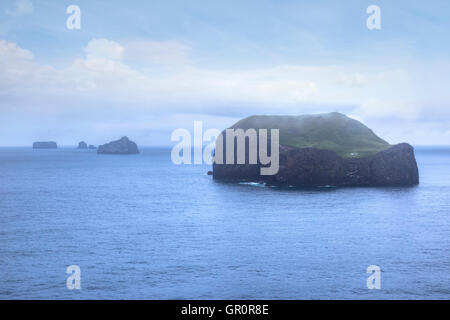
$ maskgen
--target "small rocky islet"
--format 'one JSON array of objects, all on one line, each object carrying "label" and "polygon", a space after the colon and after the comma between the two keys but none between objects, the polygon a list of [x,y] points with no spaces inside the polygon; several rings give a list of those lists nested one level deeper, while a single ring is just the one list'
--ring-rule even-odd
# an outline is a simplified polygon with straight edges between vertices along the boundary
[{"label": "small rocky islet", "polygon": [[[279,129],[279,171],[273,175],[261,175],[260,168],[265,167],[260,162],[259,155],[256,164],[236,164],[236,152],[234,164],[223,164],[213,163],[212,175],[214,180],[236,182],[256,182],[274,186],[310,187],[327,186],[413,186],[419,184],[419,174],[413,147],[406,143],[392,145],[380,138],[370,129],[360,122],[337,112],[324,114],[293,116],[251,116],[237,122],[231,129]],[[223,138],[223,157],[226,157],[225,129],[222,134]],[[248,145],[245,151],[247,160],[249,156]],[[268,140],[270,146],[270,136]]]},{"label": "small rocky islet", "polygon": [[[136,143],[128,139],[129,138],[125,136],[120,139],[101,145],[97,148],[96,146],[91,144],[89,145],[84,141],[80,141],[78,144],[77,149],[84,150],[97,150],[97,154],[138,154],[139,150]],[[53,141],[37,141],[32,144],[33,149],[57,149],[57,143]]]},{"label": "small rocky islet", "polygon": [[121,139],[104,144],[99,146],[97,150],[98,155],[99,154],[118,154],[122,155],[131,154],[139,154],[139,150],[137,144],[134,142],[128,139],[129,138],[125,136],[121,138]]},{"label": "small rocky islet", "polygon": [[78,147],[76,148],[81,149],[87,149],[88,147],[86,142],[82,141],[78,143]]},{"label": "small rocky islet", "polygon": [[53,141],[37,141],[32,144],[32,148],[35,149],[57,149],[57,143]]},{"label": "small rocky islet", "polygon": [[78,149],[82,149],[82,150],[86,149],[93,150],[97,149],[94,145],[90,144],[91,145],[86,145],[88,144],[84,141],[80,141],[78,144],[77,150]]}]

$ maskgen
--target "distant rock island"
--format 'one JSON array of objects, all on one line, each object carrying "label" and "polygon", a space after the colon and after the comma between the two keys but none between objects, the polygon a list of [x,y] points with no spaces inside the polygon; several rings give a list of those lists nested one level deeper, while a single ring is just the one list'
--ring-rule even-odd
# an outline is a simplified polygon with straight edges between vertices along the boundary
[{"label": "distant rock island", "polygon": [[34,150],[35,149],[56,149],[57,147],[57,143],[53,141],[37,141],[39,142],[34,142],[32,146]]},{"label": "distant rock island", "polygon": [[[231,181],[263,182],[269,185],[280,186],[312,187],[319,186],[410,186],[419,184],[419,175],[413,147],[406,143],[391,145],[374,134],[372,130],[360,122],[337,112],[324,114],[293,116],[252,116],[239,121],[230,128],[235,129],[279,129],[280,140],[279,161],[279,171],[274,175],[261,175],[259,169],[264,166],[259,161],[255,164],[222,164],[213,164],[213,176],[214,180]],[[248,147],[246,147],[246,159],[248,159]],[[226,151],[224,143],[223,153],[225,158]]]},{"label": "distant rock island", "polygon": [[88,149],[98,149],[93,145],[89,145]]},{"label": "distant rock island", "polygon": [[86,149],[88,148],[86,142],[82,141],[78,143],[78,149]]},{"label": "distant rock island", "polygon": [[139,150],[136,144],[132,141],[131,141],[125,136],[118,140],[107,143],[98,147],[97,152],[99,154],[138,154]]}]

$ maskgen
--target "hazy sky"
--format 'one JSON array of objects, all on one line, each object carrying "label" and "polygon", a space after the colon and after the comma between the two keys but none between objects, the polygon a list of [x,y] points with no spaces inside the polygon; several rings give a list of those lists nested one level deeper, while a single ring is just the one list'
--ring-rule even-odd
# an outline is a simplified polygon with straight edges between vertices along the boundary
[{"label": "hazy sky", "polygon": [[[192,129],[194,120],[203,120],[206,128],[225,128],[241,118],[253,114],[297,114],[340,111],[364,122],[381,137],[392,143],[407,141],[413,144],[450,144],[450,1],[363,1],[294,1],[278,0],[236,1],[226,0],[182,1],[2,0],[0,6],[0,145],[29,145],[36,140],[54,140],[63,145],[74,145],[81,139],[96,145],[126,135],[141,145],[171,145],[170,134],[176,128]],[[370,30],[366,27],[367,7],[373,3],[381,7],[381,30]],[[66,8],[73,3],[81,8],[81,30],[68,30]]]}]

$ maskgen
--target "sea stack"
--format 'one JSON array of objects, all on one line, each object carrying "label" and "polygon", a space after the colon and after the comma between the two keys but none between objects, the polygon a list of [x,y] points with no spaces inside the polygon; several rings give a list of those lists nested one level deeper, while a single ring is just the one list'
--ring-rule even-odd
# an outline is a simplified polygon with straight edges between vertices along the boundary
[{"label": "sea stack", "polygon": [[34,142],[32,146],[34,150],[35,149],[56,149],[57,147],[57,146],[56,142],[52,141],[37,141],[39,142]]},{"label": "sea stack", "polygon": [[87,145],[86,142],[82,141],[78,143],[78,149],[87,149]]},{"label": "sea stack", "polygon": [[135,142],[129,140],[126,136],[125,136],[121,138],[121,139],[107,143],[98,147],[97,152],[99,154],[119,154],[123,155],[128,154],[138,154],[139,150]]},{"label": "sea stack", "polygon": [[94,145],[89,145],[88,149],[94,150],[97,149]]},{"label": "sea stack", "polygon": [[[237,155],[234,151],[234,164],[213,163],[213,178],[216,180],[238,182],[259,182],[275,186],[311,187],[324,186],[411,186],[419,184],[419,175],[413,147],[406,143],[392,145],[375,135],[373,131],[360,122],[339,113],[335,113],[295,116],[252,116],[244,119],[233,125],[231,129],[255,130],[266,129],[268,133],[273,129],[279,129],[279,171],[272,175],[262,175],[260,169],[267,166],[260,163],[259,137],[257,137],[257,159],[256,164],[249,164],[249,151],[248,142],[250,138],[246,135],[245,158],[245,164],[237,164]],[[223,135],[223,159],[226,159],[226,135],[224,130]],[[270,154],[270,135],[267,143]]]}]

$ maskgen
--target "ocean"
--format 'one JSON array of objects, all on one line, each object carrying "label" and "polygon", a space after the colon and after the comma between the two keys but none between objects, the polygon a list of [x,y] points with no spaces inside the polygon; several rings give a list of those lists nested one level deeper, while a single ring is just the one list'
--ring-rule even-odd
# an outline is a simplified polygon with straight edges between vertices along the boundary
[{"label": "ocean", "polygon": [[[2,147],[0,151],[0,299],[450,299],[450,148],[416,147],[416,157],[419,167],[420,185],[407,188],[317,188],[303,189],[266,187],[256,184],[218,183],[206,174],[210,165],[174,165],[170,160],[170,148],[141,148],[141,154],[124,156],[97,155],[95,150],[78,150],[72,147],[64,147],[54,150],[39,150]],[[365,271],[371,264],[381,267],[381,289],[368,289],[366,282],[370,274]],[[68,290],[66,268],[71,265],[79,265],[81,289]]]}]

